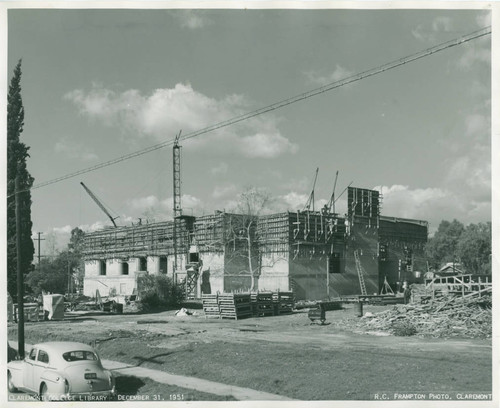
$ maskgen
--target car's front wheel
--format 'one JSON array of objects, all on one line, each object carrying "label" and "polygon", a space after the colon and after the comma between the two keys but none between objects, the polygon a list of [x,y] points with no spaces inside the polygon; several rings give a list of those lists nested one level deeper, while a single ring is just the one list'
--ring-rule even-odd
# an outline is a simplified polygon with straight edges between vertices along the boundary
[{"label": "car's front wheel", "polygon": [[8,371],[8,391],[12,393],[14,393],[18,392],[18,390],[14,385],[12,378],[12,375],[10,371]]}]

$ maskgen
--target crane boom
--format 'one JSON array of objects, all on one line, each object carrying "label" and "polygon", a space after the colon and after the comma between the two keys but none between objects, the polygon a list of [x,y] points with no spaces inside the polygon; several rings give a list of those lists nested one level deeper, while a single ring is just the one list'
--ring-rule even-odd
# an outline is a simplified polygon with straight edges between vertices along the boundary
[{"label": "crane boom", "polygon": [[339,171],[337,170],[332,194],[328,204],[326,208],[332,213],[335,213],[335,193],[338,177]]},{"label": "crane boom", "polygon": [[304,208],[304,211],[310,211],[312,205],[312,210],[314,213],[314,192],[318,174],[319,170],[319,166],[316,170],[312,190],[307,202]]},{"label": "crane boom", "polygon": [[113,218],[111,215],[99,200],[86,185],[82,182],[80,182],[80,183],[85,190],[99,207],[108,217],[116,229],[117,226],[114,220],[119,217],[117,217]]}]

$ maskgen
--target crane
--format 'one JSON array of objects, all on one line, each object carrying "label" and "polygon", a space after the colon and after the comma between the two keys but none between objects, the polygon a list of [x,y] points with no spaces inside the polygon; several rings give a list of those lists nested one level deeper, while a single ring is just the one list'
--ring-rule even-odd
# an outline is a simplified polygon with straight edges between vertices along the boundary
[{"label": "crane", "polygon": [[319,166],[316,170],[312,190],[310,195],[308,199],[304,208],[304,211],[310,211],[312,205],[312,210],[314,213],[314,191],[316,183],[319,170]]},{"label": "crane", "polygon": [[181,135],[182,129],[175,138],[173,149],[173,192],[174,208],[173,206],[174,214],[174,218],[182,216],[181,197],[181,155],[180,151],[181,145],[180,147],[178,143]]},{"label": "crane", "polygon": [[335,191],[337,183],[339,171],[337,170],[336,174],[335,179],[333,190],[331,197],[326,207],[328,212],[335,213]]},{"label": "crane", "polygon": [[80,182],[81,185],[94,201],[100,208],[108,217],[116,229],[117,226],[114,220],[119,217],[117,217],[113,218],[106,208],[103,205],[99,200],[86,185],[82,182]]}]

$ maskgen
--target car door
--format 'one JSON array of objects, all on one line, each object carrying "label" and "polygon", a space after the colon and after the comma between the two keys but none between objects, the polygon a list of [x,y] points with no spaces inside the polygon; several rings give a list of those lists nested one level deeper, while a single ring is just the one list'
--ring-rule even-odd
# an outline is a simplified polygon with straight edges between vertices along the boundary
[{"label": "car door", "polygon": [[32,348],[28,356],[25,358],[23,366],[23,387],[31,390],[38,391],[34,389],[33,374],[34,365],[36,362],[37,350],[36,348]]},{"label": "car door", "polygon": [[41,348],[38,351],[36,360],[33,364],[33,385],[35,390],[39,392],[40,379],[44,371],[46,371],[49,366],[49,356],[47,352]]}]

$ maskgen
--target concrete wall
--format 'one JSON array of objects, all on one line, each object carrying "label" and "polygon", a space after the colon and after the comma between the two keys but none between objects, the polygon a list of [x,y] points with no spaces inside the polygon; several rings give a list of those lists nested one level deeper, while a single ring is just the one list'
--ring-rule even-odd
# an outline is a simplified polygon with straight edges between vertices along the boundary
[{"label": "concrete wall", "polygon": [[289,271],[288,254],[271,253],[269,254],[263,254],[261,258],[261,273],[258,282],[258,290],[270,290],[275,291],[277,290],[286,291],[290,290],[289,283]]},{"label": "concrete wall", "polygon": [[297,300],[321,300],[327,298],[327,272],[326,268],[327,264],[326,257],[322,259],[296,258],[291,260],[289,265],[291,284]]},{"label": "concrete wall", "polygon": [[106,261],[106,276],[122,276],[123,274],[123,264],[128,262],[124,262],[120,259],[111,259]]},{"label": "concrete wall", "polygon": [[91,260],[89,261],[85,261],[84,269],[85,271],[85,276],[99,276],[100,274],[100,261],[95,260]]},{"label": "concrete wall", "polygon": [[[147,271],[151,274],[159,274],[160,272],[160,257],[156,256],[148,256],[147,259]],[[163,271],[164,274],[168,271]]]},{"label": "concrete wall", "polygon": [[201,272],[201,280],[200,284],[202,293],[211,293],[224,292],[224,253],[200,253],[200,258],[203,263]]},{"label": "concrete wall", "polygon": [[115,289],[117,295],[131,295],[136,287],[136,279],[135,275],[122,275],[120,276],[85,276],[84,281],[84,295],[92,297],[96,296],[96,290],[99,290],[100,296],[109,296],[110,290]]}]

